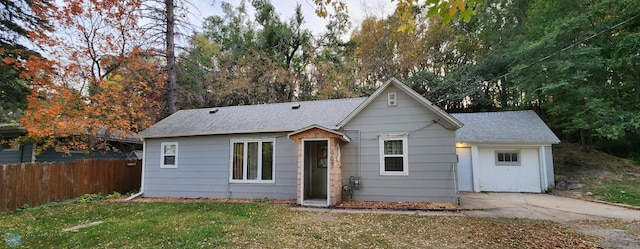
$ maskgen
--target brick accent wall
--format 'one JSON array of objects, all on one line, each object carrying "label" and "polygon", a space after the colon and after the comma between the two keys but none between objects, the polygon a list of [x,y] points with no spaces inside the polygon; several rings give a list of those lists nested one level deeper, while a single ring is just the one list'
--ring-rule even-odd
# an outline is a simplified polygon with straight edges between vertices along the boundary
[{"label": "brick accent wall", "polygon": [[329,188],[330,192],[329,194],[330,200],[330,205],[334,206],[341,201],[342,181],[342,170],[341,163],[342,161],[340,157],[342,152],[339,152],[340,145],[339,147],[340,140],[336,138],[330,138],[330,158],[331,166],[329,170],[330,176]]},{"label": "brick accent wall", "polygon": [[340,135],[316,128],[313,128],[306,131],[291,136],[290,139],[296,141],[297,145],[298,170],[297,179],[297,204],[302,204],[302,177],[301,173],[304,166],[303,157],[303,148],[302,139],[325,138],[329,138],[329,149],[330,153],[329,158],[330,167],[328,170],[330,175],[328,196],[330,200],[329,206],[337,205],[341,201],[342,181],[342,162],[341,153],[339,150],[342,136]]}]

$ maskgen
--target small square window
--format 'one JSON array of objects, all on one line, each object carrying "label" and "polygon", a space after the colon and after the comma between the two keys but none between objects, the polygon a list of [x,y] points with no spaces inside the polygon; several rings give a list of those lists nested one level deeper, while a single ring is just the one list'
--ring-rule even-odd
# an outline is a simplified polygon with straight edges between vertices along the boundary
[{"label": "small square window", "polygon": [[496,151],[495,154],[496,162],[496,166],[519,166],[521,165],[520,158],[520,152],[518,151]]},{"label": "small square window", "polygon": [[176,142],[163,142],[165,143],[161,143],[161,163],[160,167],[163,168],[177,168],[178,145],[178,143]]}]

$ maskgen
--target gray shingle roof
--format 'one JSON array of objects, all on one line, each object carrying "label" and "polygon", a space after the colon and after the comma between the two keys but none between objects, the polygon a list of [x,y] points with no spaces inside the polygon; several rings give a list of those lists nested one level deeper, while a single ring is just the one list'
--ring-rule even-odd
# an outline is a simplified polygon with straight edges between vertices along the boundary
[{"label": "gray shingle roof", "polygon": [[451,115],[466,125],[456,131],[456,141],[461,142],[490,143],[559,143],[560,141],[542,120],[534,111],[511,111],[507,112],[460,113]]},{"label": "gray shingle roof", "polygon": [[[144,138],[189,136],[221,134],[266,132],[289,132],[304,128],[311,125],[319,125],[331,129],[335,129],[337,124],[341,121],[360,105],[367,98],[342,99],[309,101],[256,105],[221,107],[187,110],[181,110],[166,118],[140,133],[138,136]],[[292,105],[300,105],[298,109],[293,109]],[[209,112],[215,109],[219,110],[214,113]]]}]

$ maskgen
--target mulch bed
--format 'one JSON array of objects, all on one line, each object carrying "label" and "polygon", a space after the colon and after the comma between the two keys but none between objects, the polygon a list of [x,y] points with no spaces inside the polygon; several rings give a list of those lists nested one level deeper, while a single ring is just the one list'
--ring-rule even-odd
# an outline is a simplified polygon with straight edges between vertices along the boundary
[{"label": "mulch bed", "polygon": [[[217,198],[187,198],[169,197],[157,198],[139,197],[131,200],[131,202],[139,202],[143,203],[154,202],[164,202],[187,203],[205,202],[220,203],[260,203],[283,204],[292,205],[296,203],[295,199],[284,200],[268,199],[239,199]],[[127,198],[123,198],[118,200],[123,200]]]},{"label": "mulch bed", "polygon": [[[344,201],[331,208],[346,209],[384,210],[409,211],[460,211],[459,205],[448,203],[424,202],[392,202],[370,201]],[[130,201],[133,202],[147,203],[156,202],[194,203],[200,202],[223,203],[258,203],[281,204],[295,206],[297,205],[295,199],[282,200],[270,199],[238,199],[216,198],[184,198],[172,197],[156,198],[138,197]],[[123,197],[113,201],[123,201],[127,198]]]},{"label": "mulch bed", "polygon": [[404,211],[409,210],[414,211],[459,211],[459,205],[448,203],[422,202],[389,202],[367,201],[345,201],[347,202],[342,202],[337,205],[336,204],[336,208],[353,209],[360,209],[383,210],[393,210]]}]

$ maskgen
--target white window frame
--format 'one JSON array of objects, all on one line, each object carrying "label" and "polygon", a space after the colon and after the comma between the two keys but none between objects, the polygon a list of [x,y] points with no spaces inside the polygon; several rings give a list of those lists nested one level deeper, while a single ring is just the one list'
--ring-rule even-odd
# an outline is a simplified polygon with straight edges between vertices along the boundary
[{"label": "white window frame", "polygon": [[[495,165],[498,166],[521,166],[521,162],[522,160],[520,150],[496,150],[494,154],[495,158]],[[517,161],[500,161],[498,160],[499,156],[498,155],[501,154],[517,154]]]},{"label": "white window frame", "polygon": [[[245,139],[240,138],[236,139],[230,139],[230,150],[229,173],[229,183],[275,183],[276,159],[276,143],[275,138],[249,138]],[[258,177],[261,178],[262,176],[262,146],[263,142],[272,142],[272,173],[271,180],[254,179],[247,179],[248,158],[248,143],[252,142],[258,142],[258,173]],[[234,143],[243,143],[243,179],[233,179],[233,172],[234,150]]]},{"label": "white window frame", "polygon": [[[177,168],[178,166],[178,154],[179,149],[178,146],[178,142],[163,142],[162,141],[160,150],[161,148],[160,168]],[[173,155],[169,154],[165,154],[165,146],[169,146],[174,144],[175,148],[175,152]],[[165,156],[169,155],[167,156],[173,156],[175,157],[173,165],[166,165],[165,162]]]},{"label": "white window frame", "polygon": [[[380,166],[380,175],[387,176],[406,176],[409,174],[408,153],[408,134],[392,135],[385,134],[379,136],[379,144]],[[392,155],[384,155],[384,142],[391,140],[402,140],[403,151],[402,155],[403,161],[403,171],[385,171],[385,157],[391,157]],[[392,157],[398,157],[396,154]]]}]

